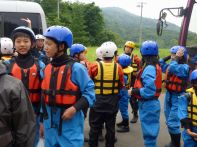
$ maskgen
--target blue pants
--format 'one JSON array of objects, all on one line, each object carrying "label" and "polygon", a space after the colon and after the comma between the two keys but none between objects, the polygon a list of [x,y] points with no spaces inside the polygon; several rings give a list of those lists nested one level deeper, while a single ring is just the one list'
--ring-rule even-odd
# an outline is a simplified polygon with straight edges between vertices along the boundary
[{"label": "blue pants", "polygon": [[169,133],[174,134],[179,134],[180,132],[180,119],[178,117],[178,97],[180,94],[179,95],[174,93],[173,94],[168,92],[167,90],[165,97],[164,104],[164,112],[166,120],[166,122],[168,129]]},{"label": "blue pants", "polygon": [[[182,136],[184,143],[184,147],[197,147],[197,141],[196,141],[189,135],[188,134],[184,128],[184,131],[182,132]],[[197,127],[193,127],[192,133],[193,132],[197,133]]]},{"label": "blue pants", "polygon": [[121,97],[119,101],[119,107],[122,118],[123,119],[129,119],[128,111],[128,107],[129,97],[128,95],[125,95]]},{"label": "blue pants", "polygon": [[33,146],[37,147],[38,145],[38,144],[40,137],[40,117],[38,114],[36,117],[36,132],[35,145]]},{"label": "blue pants", "polygon": [[139,112],[141,124],[142,132],[143,132],[144,144],[147,147],[157,147],[157,138],[159,133],[160,125],[160,104],[159,100],[153,100],[143,101],[139,100]]},{"label": "blue pants", "polygon": [[[45,145],[45,147],[83,147],[84,145],[84,116],[82,111],[78,111],[70,120],[63,120],[62,123],[62,128],[61,135],[58,135],[58,130],[60,118],[60,108],[57,108],[56,112],[52,112],[51,109],[51,107],[47,106],[46,105],[48,115],[48,119],[44,120],[43,124],[44,124]],[[54,124],[51,124],[51,120],[52,122]],[[51,111],[52,113],[52,118],[51,115]]]}]

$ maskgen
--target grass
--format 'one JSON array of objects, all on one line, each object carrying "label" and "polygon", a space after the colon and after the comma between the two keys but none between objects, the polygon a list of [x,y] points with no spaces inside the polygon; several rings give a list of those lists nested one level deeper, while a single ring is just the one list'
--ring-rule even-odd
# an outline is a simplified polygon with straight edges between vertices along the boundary
[{"label": "grass", "polygon": [[[87,57],[88,61],[92,62],[95,61],[96,57],[96,48],[98,47],[88,47]],[[170,55],[169,49],[159,49],[159,54],[160,58],[166,57],[166,56]],[[139,49],[135,49],[134,52],[134,54],[136,54],[140,57],[141,57],[140,52],[140,50]],[[121,55],[119,54],[123,53],[123,49],[122,48],[118,48],[118,54]]]}]

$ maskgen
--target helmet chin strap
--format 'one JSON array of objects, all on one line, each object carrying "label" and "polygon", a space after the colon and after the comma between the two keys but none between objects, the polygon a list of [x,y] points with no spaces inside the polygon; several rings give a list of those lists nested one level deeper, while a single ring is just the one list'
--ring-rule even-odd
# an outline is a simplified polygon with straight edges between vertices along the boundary
[{"label": "helmet chin strap", "polygon": [[[58,44],[57,48],[58,48],[57,52],[55,53],[54,58],[56,58],[64,54],[65,49],[63,48],[62,50],[61,48],[59,44]],[[61,55],[61,53],[62,53],[62,54]]]}]

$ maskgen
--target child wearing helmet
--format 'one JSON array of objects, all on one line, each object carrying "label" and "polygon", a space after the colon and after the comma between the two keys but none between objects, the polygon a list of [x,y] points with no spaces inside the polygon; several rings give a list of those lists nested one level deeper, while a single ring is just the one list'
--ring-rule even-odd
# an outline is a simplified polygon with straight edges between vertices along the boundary
[{"label": "child wearing helmet", "polygon": [[92,147],[98,147],[98,139],[99,133],[102,128],[102,124],[105,123],[106,133],[106,146],[108,146],[113,147],[115,142],[115,124],[116,116],[118,109],[119,95],[118,97],[119,90],[123,88],[124,84],[124,80],[123,73],[121,66],[113,61],[114,56],[114,52],[117,50],[117,46],[114,42],[108,41],[109,42],[104,42],[101,46],[103,53],[102,55],[103,61],[97,62],[93,65],[91,66],[90,73],[90,77],[94,80],[95,86],[96,100],[94,106],[90,109],[89,118],[90,129],[89,138],[89,146]]},{"label": "child wearing helmet", "polygon": [[[170,50],[171,55],[166,57],[162,59],[160,59],[160,63],[162,68],[162,72],[165,73],[164,81],[165,83],[166,92],[164,102],[164,111],[166,122],[171,139],[171,142],[165,147],[171,146],[175,146],[179,147],[180,145],[180,136],[181,138],[180,129],[180,121],[178,117],[178,96],[182,95],[185,91],[187,87],[187,83],[189,74],[189,67],[186,63],[187,59],[187,51],[185,47],[183,46],[173,46]],[[170,59],[171,59],[170,63],[168,64],[165,62]]]},{"label": "child wearing helmet", "polygon": [[90,63],[87,61],[86,56],[87,52],[87,48],[82,44],[73,44],[70,49],[70,56],[81,63],[82,64],[88,69],[89,69]]},{"label": "child wearing helmet", "polygon": [[34,48],[32,50],[31,48],[31,53],[34,57],[39,59],[40,60],[44,63],[45,63],[45,65],[49,63],[49,59],[46,55],[45,51],[44,50],[44,41],[45,37],[43,35],[39,34],[38,34],[35,36],[36,40],[36,44]]},{"label": "child wearing helmet", "polygon": [[144,41],[141,46],[140,50],[142,57],[142,67],[139,72],[136,78],[136,80],[133,87],[129,90],[128,91],[130,95],[134,95],[139,101],[139,113],[142,131],[143,132],[144,144],[147,147],[151,146],[152,147],[156,147],[157,145],[157,139],[159,132],[160,124],[159,119],[160,121],[160,103],[158,99],[160,95],[161,91],[162,81],[162,72],[158,59],[158,46],[156,42],[154,41]]},{"label": "child wearing helmet", "polygon": [[0,37],[0,60],[7,60],[11,59],[12,56],[14,52],[13,43],[11,39],[6,37],[2,37],[1,39]]},{"label": "child wearing helmet", "polygon": [[[133,87],[136,77],[136,75],[140,67],[140,64],[141,60],[137,55],[133,54],[133,50],[136,49],[136,44],[132,41],[126,41],[125,45],[124,46],[124,52],[125,54],[130,56],[131,58],[131,66],[133,69],[132,75],[131,78],[131,86]],[[130,122],[131,123],[136,123],[138,119],[138,101],[135,97],[131,96],[130,100],[130,104],[133,111],[132,110],[133,116],[133,117]]]},{"label": "child wearing helmet", "polygon": [[45,66],[43,62],[34,58],[31,54],[30,51],[33,46],[34,46],[35,40],[35,36],[33,31],[29,28],[24,26],[21,26],[14,29],[11,34],[15,49],[18,54],[18,56],[12,58],[12,59],[4,61],[7,66],[8,72],[9,73],[13,76],[21,80],[26,88],[29,94],[29,97],[31,101],[36,115],[37,123],[36,132],[37,130],[35,142],[35,147],[36,147],[39,141],[40,116],[39,114],[40,110],[41,94],[41,80],[43,77],[43,70]]},{"label": "child wearing helmet", "polygon": [[99,61],[97,62],[102,61],[102,52],[103,54],[102,49],[103,48],[99,47],[96,49],[96,61]]},{"label": "child wearing helmet", "polygon": [[123,55],[118,56],[118,62],[121,66],[123,70],[124,75],[124,79],[125,89],[124,87],[121,91],[120,89],[120,96],[121,98],[119,102],[119,108],[121,113],[122,119],[122,121],[121,122],[117,124],[118,130],[117,128],[117,132],[129,132],[129,123],[128,106],[128,101],[130,98],[127,91],[130,87],[131,77],[132,71],[133,73],[133,69],[134,68],[130,67],[131,63],[131,57],[125,54],[121,54]]},{"label": "child wearing helmet", "polygon": [[88,107],[92,106],[95,100],[94,83],[90,78],[87,71],[84,66],[77,62],[67,55],[67,49],[72,47],[73,37],[71,30],[66,27],[62,26],[52,26],[46,29],[44,34],[45,38],[45,50],[48,57],[52,59],[50,63],[46,67],[44,71],[44,78],[42,83],[43,99],[42,108],[44,115],[44,121],[43,119],[45,138],[45,146],[50,147],[58,146],[61,147],[84,147],[84,116],[82,110]]},{"label": "child wearing helmet", "polygon": [[184,127],[182,134],[184,145],[185,146],[189,146],[193,147],[197,146],[197,109],[197,69],[196,69],[191,73],[190,78],[190,82],[192,86],[192,87],[186,90],[186,93],[182,94],[178,99],[178,114],[181,124],[182,127]]},{"label": "child wearing helmet", "polygon": [[0,137],[1,147],[34,147],[34,143],[35,139],[36,131],[35,132],[36,126],[36,121],[34,115],[35,115],[30,101],[28,95],[27,91],[26,91],[24,86],[21,81],[15,78],[8,75],[7,74],[6,68],[2,62],[0,62],[0,102],[0,116],[1,114],[0,121]]}]

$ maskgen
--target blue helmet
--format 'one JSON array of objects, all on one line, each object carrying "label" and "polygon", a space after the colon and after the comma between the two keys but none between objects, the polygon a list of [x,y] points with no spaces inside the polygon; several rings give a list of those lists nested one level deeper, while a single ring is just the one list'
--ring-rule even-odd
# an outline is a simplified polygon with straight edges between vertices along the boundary
[{"label": "blue helmet", "polygon": [[149,55],[152,56],[157,56],[158,54],[158,46],[156,42],[155,41],[147,40],[149,41],[144,41],[142,44],[141,49],[140,47],[140,51],[142,55],[143,56]]},{"label": "blue helmet", "polygon": [[118,57],[118,62],[122,67],[126,67],[130,65],[131,64],[131,60],[130,56],[126,55],[127,54],[123,54]]},{"label": "blue helmet", "polygon": [[73,42],[73,36],[71,31],[67,27],[61,26],[52,26],[48,28],[47,29],[43,35],[46,37],[53,39],[59,44],[62,43],[66,43],[69,48],[70,48]]},{"label": "blue helmet", "polygon": [[34,32],[33,31],[33,30],[28,27],[24,26],[20,26],[16,28],[12,31],[11,36],[11,37],[14,43],[15,38],[15,34],[19,32],[21,32],[29,35],[33,43],[34,42],[36,41]]},{"label": "blue helmet", "polygon": [[73,44],[70,49],[70,56],[73,57],[74,57],[75,54],[78,54],[86,50],[86,47],[84,45],[80,44]]},{"label": "blue helmet", "polygon": [[187,51],[185,47],[183,46],[173,46],[170,50],[171,55],[172,54],[176,54],[179,49],[182,48],[183,48],[184,52],[184,58],[186,61],[187,57]]},{"label": "blue helmet", "polygon": [[195,81],[193,80],[197,80],[197,69],[193,70],[190,76],[190,82]]}]

